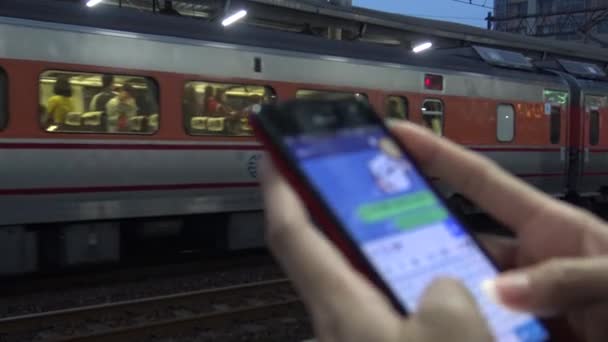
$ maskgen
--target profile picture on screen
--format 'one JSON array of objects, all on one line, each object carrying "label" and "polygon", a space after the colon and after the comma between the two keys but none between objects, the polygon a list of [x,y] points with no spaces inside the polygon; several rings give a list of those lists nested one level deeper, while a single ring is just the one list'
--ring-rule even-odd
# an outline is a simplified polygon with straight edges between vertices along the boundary
[{"label": "profile picture on screen", "polygon": [[406,191],[412,186],[411,181],[406,173],[410,168],[409,164],[401,158],[401,152],[396,144],[387,138],[382,138],[378,143],[379,153],[368,162],[368,167],[376,184],[382,192],[390,194]]}]

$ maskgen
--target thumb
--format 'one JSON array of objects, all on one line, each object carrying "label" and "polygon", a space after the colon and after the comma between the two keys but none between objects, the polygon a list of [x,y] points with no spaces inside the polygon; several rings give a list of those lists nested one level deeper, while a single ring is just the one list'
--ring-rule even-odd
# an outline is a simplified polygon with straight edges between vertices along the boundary
[{"label": "thumb", "polygon": [[500,303],[513,309],[530,312],[543,316],[556,315],[574,307],[582,306],[608,300],[608,256],[591,258],[563,258],[555,259],[530,267],[506,273],[484,285],[486,291]]},{"label": "thumb", "polygon": [[428,288],[422,298],[417,312],[412,318],[412,322],[415,326],[417,341],[489,341],[493,340],[487,323],[479,310],[475,300],[460,282],[450,279],[443,279],[435,282]]}]

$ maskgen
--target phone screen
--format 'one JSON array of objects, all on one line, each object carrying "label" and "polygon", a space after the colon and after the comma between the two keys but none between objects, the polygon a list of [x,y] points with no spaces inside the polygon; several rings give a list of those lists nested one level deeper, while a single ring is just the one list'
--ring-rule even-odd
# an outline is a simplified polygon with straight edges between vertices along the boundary
[{"label": "phone screen", "polygon": [[495,277],[498,272],[466,231],[450,213],[410,161],[381,126],[372,124],[335,129],[330,132],[302,133],[283,135],[284,142],[317,193],[322,196],[341,224],[384,282],[407,311],[415,311],[425,288],[438,276],[450,276],[461,280],[475,296],[498,341],[548,341],[548,333],[536,318],[530,315],[511,311],[495,304],[481,290],[482,281]]}]

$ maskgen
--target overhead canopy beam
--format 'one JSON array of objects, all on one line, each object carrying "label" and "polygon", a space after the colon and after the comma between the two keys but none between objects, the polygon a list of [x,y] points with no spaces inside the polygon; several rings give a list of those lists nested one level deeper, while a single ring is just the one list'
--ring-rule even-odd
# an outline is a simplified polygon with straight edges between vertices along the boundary
[{"label": "overhead canopy beam", "polygon": [[[383,12],[352,6],[333,5],[321,0],[237,0],[241,5],[247,7],[249,14],[244,23],[267,28],[327,36],[326,32],[331,28],[340,28],[342,39],[351,40],[355,39],[392,45],[401,44],[408,48],[413,39],[432,39],[435,47],[440,49],[475,44],[489,45],[494,47],[518,50],[532,56],[551,55],[604,63],[608,63],[608,50],[582,44],[538,38],[503,32],[493,31],[465,25]],[[196,16],[214,20],[222,13],[227,0],[174,0],[174,7],[187,16],[190,9],[200,14]],[[139,6],[150,4],[152,0],[129,0],[129,3]],[[108,0],[107,2],[116,2],[119,0]]]},{"label": "overhead canopy beam", "polygon": [[320,20],[338,19],[348,22],[359,24],[363,23],[381,28],[392,29],[399,32],[452,40],[464,41],[476,44],[484,44],[508,48],[567,56],[584,59],[594,59],[605,63],[608,62],[608,51],[600,48],[568,42],[548,40],[502,32],[492,31],[460,24],[420,18],[371,10],[358,7],[346,8],[328,5],[322,5],[315,1],[296,0],[247,0],[248,6],[255,6],[261,10],[276,11],[280,8],[286,10],[282,14],[292,10],[295,17],[304,13],[313,14]]}]

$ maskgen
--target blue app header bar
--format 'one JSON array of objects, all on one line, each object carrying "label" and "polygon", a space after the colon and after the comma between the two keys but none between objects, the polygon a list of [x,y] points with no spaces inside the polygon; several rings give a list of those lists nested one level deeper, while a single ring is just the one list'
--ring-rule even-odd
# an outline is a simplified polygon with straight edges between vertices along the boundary
[{"label": "blue app header bar", "polygon": [[321,157],[338,153],[344,153],[360,151],[376,146],[379,139],[385,136],[384,132],[378,127],[373,126],[355,129],[351,129],[339,131],[332,135],[314,136],[294,136],[285,138],[285,142],[292,150],[297,157],[302,160]]}]

